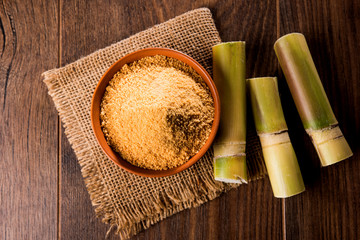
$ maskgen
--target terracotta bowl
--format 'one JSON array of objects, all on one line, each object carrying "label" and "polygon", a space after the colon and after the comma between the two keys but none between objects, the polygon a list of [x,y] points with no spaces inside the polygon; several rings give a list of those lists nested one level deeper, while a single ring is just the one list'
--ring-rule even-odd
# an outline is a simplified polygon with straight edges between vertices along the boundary
[{"label": "terracotta bowl", "polygon": [[[220,117],[220,106],[219,97],[215,85],[210,76],[207,72],[200,64],[190,57],[178,51],[164,48],[148,48],[131,53],[121,58],[107,70],[100,80],[93,95],[91,106],[91,117],[92,127],[97,140],[105,154],[120,167],[130,172],[141,176],[150,177],[162,177],[172,175],[182,171],[190,167],[204,155],[211,145],[218,129]],[[120,155],[109,146],[106,141],[100,125],[100,104],[107,85],[114,75],[117,72],[121,69],[123,65],[140,59],[147,56],[152,56],[154,55],[163,55],[177,59],[191,66],[203,79],[210,89],[214,102],[215,115],[210,135],[205,144],[196,155],[195,155],[185,163],[180,166],[166,170],[152,170],[140,168],[133,165],[120,157]]]}]

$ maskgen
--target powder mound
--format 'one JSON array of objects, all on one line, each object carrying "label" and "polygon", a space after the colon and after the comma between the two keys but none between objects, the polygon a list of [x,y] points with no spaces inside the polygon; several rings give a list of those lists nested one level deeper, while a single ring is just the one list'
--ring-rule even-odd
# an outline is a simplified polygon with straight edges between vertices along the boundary
[{"label": "powder mound", "polygon": [[100,117],[102,129],[108,144],[126,160],[132,164],[146,169],[161,170],[169,169],[183,164],[196,154],[205,143],[211,133],[211,127],[214,117],[214,108],[213,99],[207,86],[200,76],[191,67],[176,59],[160,55],[145,57],[128,65],[124,65],[120,71],[115,74],[107,87],[102,100]]}]

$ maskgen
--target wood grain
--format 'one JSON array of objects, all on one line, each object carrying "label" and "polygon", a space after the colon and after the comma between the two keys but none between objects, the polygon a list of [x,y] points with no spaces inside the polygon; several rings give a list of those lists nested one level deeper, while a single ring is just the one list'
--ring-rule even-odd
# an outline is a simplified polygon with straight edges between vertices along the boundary
[{"label": "wood grain", "polygon": [[[62,14],[60,21],[61,27],[61,64],[64,65],[87,55],[100,48],[106,47],[111,44],[160,22],[155,22],[152,15],[144,14],[149,1],[143,2],[138,8],[135,1],[129,3],[113,1],[108,2],[100,1],[83,1],[61,1],[60,5]],[[63,130],[61,136],[61,179],[60,183],[61,195],[60,239],[104,239],[109,227],[101,222],[101,220],[96,218],[94,210],[92,206],[82,178],[79,165],[71,147],[66,138]],[[109,235],[111,239],[119,239],[112,231]],[[142,15],[148,16],[148,19],[143,19]]]},{"label": "wood grain", "polygon": [[[291,139],[297,154],[306,186],[306,192],[283,201],[274,198],[267,178],[233,190],[199,207],[184,211],[168,218],[137,235],[133,239],[344,239],[360,239],[360,146],[358,142],[360,135],[360,93],[359,89],[360,67],[360,2],[352,0],[287,1],[235,0],[220,1],[214,0],[178,1],[152,0],[116,1],[86,0],[28,1],[9,1],[0,3],[0,233],[0,239],[104,239],[109,227],[96,218],[76,158],[63,130],[59,129],[57,113],[40,75],[43,71],[69,63],[96,50],[192,9],[205,6],[210,8],[223,41],[245,40],[247,44],[247,77],[279,76],[279,89]],[[278,36],[297,30],[305,34],[317,68],[340,126],[355,154],[352,158],[330,167],[321,168],[316,152],[303,128],[288,88],[277,63],[272,46]],[[107,239],[119,239],[111,230]]]},{"label": "wood grain", "polygon": [[[64,129],[62,128],[62,136],[61,156],[62,160],[61,165],[60,192],[60,231],[59,235],[60,239],[104,239],[107,231],[108,231],[108,226],[101,223],[100,219],[96,218],[94,210],[91,205],[90,197],[86,189],[85,184],[80,171],[80,167],[76,159],[76,157],[64,133]],[[62,167],[66,164],[66,168]]]},{"label": "wood grain", "polygon": [[47,1],[43,3],[27,1],[0,1],[0,8],[0,112],[0,239],[55,239],[57,235],[57,151],[58,142],[57,129],[58,118],[56,111],[41,78],[41,73],[46,70],[57,66],[58,32],[57,1]]},{"label": "wood grain", "polygon": [[[124,1],[119,2],[87,1],[64,1],[61,5],[62,50],[61,54],[62,64],[69,63],[96,50],[154,25],[160,23],[194,8],[206,6],[211,8],[218,28],[221,29],[221,36],[224,41],[237,40],[247,40],[248,77],[267,75],[274,75],[277,70],[276,58],[272,50],[272,42],[276,40],[276,8],[271,1],[247,1],[240,3],[236,1],[219,2],[195,1],[186,1],[179,4],[175,1],[146,1],[138,0],[130,2]],[[248,186],[242,186],[217,199],[197,208],[182,212],[163,221],[138,235],[133,239],[235,239],[240,238],[261,239],[266,238],[279,239],[281,235],[281,201],[274,198],[268,180],[262,180]],[[96,239],[104,236],[107,228],[97,220],[93,221],[95,217],[82,181],[76,159],[63,133],[61,139],[61,239]],[[254,25],[251,32],[247,30],[249,25],[244,23],[250,23]],[[250,14],[256,11],[259,15]],[[115,238],[113,232],[109,235]],[[260,58],[265,61],[256,61]],[[118,24],[108,24],[114,22]]]},{"label": "wood grain", "polygon": [[[320,169],[319,160],[308,138],[301,127],[295,129],[293,136],[302,136],[296,143],[297,153],[308,152],[302,155],[302,171],[306,178],[307,191],[297,197],[286,200],[286,236],[290,239],[360,239],[360,232],[358,228],[360,224],[360,177],[359,173],[360,165],[360,148],[357,140],[360,135],[359,116],[359,90],[360,68],[358,67],[360,60],[359,54],[360,50],[360,23],[359,14],[360,6],[359,2],[347,0],[342,1],[330,0],[320,1],[280,1],[280,31],[281,35],[295,31],[304,33],[307,39],[309,47],[331,104],[339,122],[340,126],[354,153],[352,158],[335,165]],[[299,116],[295,113],[288,118],[295,120],[296,124],[300,127]]]}]

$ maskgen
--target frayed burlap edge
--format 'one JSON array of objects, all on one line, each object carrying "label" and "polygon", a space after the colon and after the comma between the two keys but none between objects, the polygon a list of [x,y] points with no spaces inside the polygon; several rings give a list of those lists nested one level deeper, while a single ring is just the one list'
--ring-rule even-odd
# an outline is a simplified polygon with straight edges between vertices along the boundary
[{"label": "frayed burlap edge", "polygon": [[[180,192],[171,186],[165,191],[153,196],[140,203],[136,203],[130,206],[125,206],[132,211],[115,206],[104,183],[104,178],[101,170],[97,162],[92,160],[93,156],[92,150],[88,143],[84,141],[84,136],[80,135],[76,127],[78,123],[71,105],[61,87],[59,79],[62,69],[67,68],[65,67],[48,71],[42,74],[44,81],[48,88],[49,95],[51,96],[60,115],[65,129],[65,133],[78,159],[87,189],[91,199],[92,204],[95,208],[96,216],[102,219],[102,221],[111,225],[108,233],[115,228],[115,232],[120,235],[121,239],[126,239],[147,228],[165,218],[186,209],[198,206],[217,197],[222,193],[240,185],[216,182],[210,175],[205,175],[205,179],[196,178],[197,182],[193,184],[184,184],[184,189]],[[266,174],[265,166],[260,156],[252,159],[259,163],[255,165],[256,169],[249,169],[249,175],[254,177],[250,180],[255,180],[261,178]],[[153,207],[157,209],[156,213],[143,217],[142,214],[150,212]],[[202,8],[194,11],[208,11],[211,17],[210,9]],[[122,216],[116,211],[121,211]],[[81,58],[76,62],[81,62]],[[211,157],[208,153],[206,157]],[[90,55],[98,53],[96,52]],[[256,175],[251,174],[256,173]]]},{"label": "frayed burlap edge", "polygon": [[[184,192],[177,192],[170,187],[163,195],[154,195],[152,199],[148,199],[142,203],[142,207],[133,205],[127,207],[138,210],[134,211],[122,211],[127,213],[128,217],[122,217],[115,212],[116,207],[113,204],[103,181],[99,167],[96,161],[91,160],[88,155],[91,149],[87,149],[82,136],[74,137],[69,126],[76,123],[76,118],[71,116],[72,111],[70,104],[67,104],[67,100],[59,87],[57,74],[52,71],[49,71],[43,74],[44,81],[48,87],[49,94],[53,99],[60,116],[66,116],[61,119],[64,125],[66,135],[75,152],[81,167],[81,170],[92,204],[95,208],[95,212],[97,217],[102,219],[104,223],[111,224],[108,233],[114,230],[119,235],[121,239],[127,239],[132,236],[169,216],[189,208],[196,207],[204,203],[217,197],[222,193],[239,186],[236,184],[224,184],[219,182],[215,182],[208,174],[205,179],[198,179],[197,183],[192,185],[188,184],[184,185]],[[135,216],[134,213],[148,212],[143,208],[152,208],[152,206],[158,207],[161,211],[153,215],[148,215],[143,221],[140,216]],[[260,174],[249,180],[252,181],[262,178],[266,173],[264,166],[259,165],[259,169],[253,170],[249,169],[250,176],[252,171]],[[202,185],[203,191],[200,195],[198,189],[190,189],[190,186],[195,186]],[[184,198],[189,199],[185,202],[180,201]],[[140,220],[133,222],[133,220],[137,218]]]},{"label": "frayed burlap edge", "polygon": [[93,159],[87,155],[91,154],[91,148],[85,144],[82,136],[70,126],[78,124],[72,110],[71,104],[67,101],[66,96],[62,91],[58,77],[58,73],[60,69],[54,69],[43,73],[42,75],[44,83],[48,86],[48,93],[52,98],[63,123],[66,135],[75,153],[81,167],[81,172],[85,182],[88,193],[89,193],[92,204],[95,208],[96,217],[102,218],[102,221],[114,225],[118,222],[113,220],[117,218],[116,217],[113,204],[108,194],[108,190],[104,188],[106,186],[103,182],[103,178],[97,162],[92,160]]}]

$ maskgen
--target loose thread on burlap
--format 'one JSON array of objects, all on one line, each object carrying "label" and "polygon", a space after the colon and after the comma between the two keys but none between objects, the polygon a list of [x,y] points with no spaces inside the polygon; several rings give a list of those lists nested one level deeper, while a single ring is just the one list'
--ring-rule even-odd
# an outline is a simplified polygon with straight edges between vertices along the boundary
[{"label": "loose thread on burlap", "polygon": [[[110,46],[99,50],[75,62],[58,69],[49,70],[43,74],[44,81],[59,113],[65,129],[65,133],[74,151],[79,162],[84,180],[97,216],[110,225],[109,234],[114,231],[119,235],[121,239],[126,239],[160,221],[165,218],[185,209],[198,206],[217,197],[230,189],[239,186],[234,184],[226,184],[214,181],[212,163],[212,151],[208,151],[194,166],[176,175],[163,178],[148,178],[136,176],[121,169],[105,156],[97,142],[91,128],[90,115],[90,105],[93,92],[99,80],[105,71],[116,61],[121,57],[131,52],[148,47],[162,47],[175,49],[183,52],[194,58],[211,73],[212,46],[221,42],[209,9],[201,8],[186,13],[134,35]],[[266,172],[264,163],[262,159],[261,148],[255,131],[249,131],[247,145],[247,160],[250,179],[255,180],[264,176]]]}]

